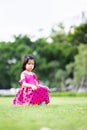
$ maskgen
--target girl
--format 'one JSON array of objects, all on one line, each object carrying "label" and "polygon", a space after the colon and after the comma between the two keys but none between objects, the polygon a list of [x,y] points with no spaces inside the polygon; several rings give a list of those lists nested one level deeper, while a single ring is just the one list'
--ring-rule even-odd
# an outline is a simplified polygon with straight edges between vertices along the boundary
[{"label": "girl", "polygon": [[32,56],[26,55],[23,60],[22,68],[23,70],[21,73],[19,82],[20,84],[20,88],[13,100],[13,105],[37,105],[44,104],[44,105],[49,103],[48,87],[46,86],[41,85],[39,80],[38,79],[36,75],[33,71],[36,65],[34,58]]}]

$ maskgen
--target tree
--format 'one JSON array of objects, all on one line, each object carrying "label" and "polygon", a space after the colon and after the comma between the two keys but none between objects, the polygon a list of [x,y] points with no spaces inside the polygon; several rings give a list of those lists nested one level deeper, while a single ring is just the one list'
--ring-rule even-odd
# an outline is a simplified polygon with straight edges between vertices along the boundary
[{"label": "tree", "polygon": [[87,83],[87,45],[82,44],[80,45],[79,45],[78,49],[79,53],[75,56],[74,71],[74,77],[73,82],[78,88],[82,86],[82,83],[84,79]]},{"label": "tree", "polygon": [[68,41],[74,45],[76,47],[81,44],[84,43],[82,44],[87,44],[87,21],[84,22],[79,25],[74,27],[73,31],[70,31],[68,34]]},{"label": "tree", "polygon": [[61,23],[57,24],[59,25],[55,25],[52,29],[50,37],[52,39],[53,43],[66,43],[67,41],[67,34],[66,34],[64,29],[65,29],[63,24]]},{"label": "tree", "polygon": [[14,42],[6,42],[8,43],[2,42],[0,44],[0,64],[1,62],[0,69],[0,83],[3,87],[4,88],[18,87],[18,81],[20,77],[19,77],[21,70],[21,62],[24,55],[27,54],[32,53],[32,49],[31,46],[32,42],[30,40],[27,36],[23,36],[19,35],[20,36],[14,37]]}]

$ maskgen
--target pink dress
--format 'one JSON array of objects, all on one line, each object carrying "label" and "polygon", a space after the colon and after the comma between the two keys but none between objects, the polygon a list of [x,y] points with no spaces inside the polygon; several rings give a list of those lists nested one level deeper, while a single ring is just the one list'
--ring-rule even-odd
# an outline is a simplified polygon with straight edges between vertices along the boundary
[{"label": "pink dress", "polygon": [[40,105],[41,103],[41,102],[45,101],[46,105],[47,104],[50,102],[49,99],[48,89],[45,87],[41,85],[35,90],[32,90],[32,88],[26,87],[22,87],[22,82],[25,81],[27,83],[31,84],[35,84],[35,81],[40,82],[37,78],[37,77],[34,72],[31,76],[31,74],[28,74],[24,72],[22,72],[25,76],[25,78],[21,80],[21,78],[19,82],[20,84],[20,89],[17,93],[13,100],[13,105],[25,105],[23,104],[31,105],[29,104],[34,105]]}]

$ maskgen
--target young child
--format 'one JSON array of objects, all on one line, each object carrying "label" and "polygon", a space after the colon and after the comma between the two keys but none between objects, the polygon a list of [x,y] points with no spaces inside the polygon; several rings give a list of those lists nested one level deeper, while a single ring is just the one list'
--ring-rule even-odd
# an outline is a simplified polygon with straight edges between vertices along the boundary
[{"label": "young child", "polygon": [[38,79],[36,75],[33,71],[35,69],[36,65],[36,63],[33,57],[28,55],[26,55],[23,60],[22,68],[23,70],[21,73],[19,82],[20,84],[20,88],[13,100],[13,105],[37,105],[44,104],[44,105],[49,103],[50,102],[49,100],[48,87],[46,86],[41,85],[39,80]]}]

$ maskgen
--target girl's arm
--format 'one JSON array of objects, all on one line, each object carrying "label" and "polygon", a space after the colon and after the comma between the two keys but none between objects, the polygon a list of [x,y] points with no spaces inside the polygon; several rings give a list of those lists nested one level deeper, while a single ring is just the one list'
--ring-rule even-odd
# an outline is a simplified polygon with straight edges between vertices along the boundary
[{"label": "girl's arm", "polygon": [[49,89],[49,87],[47,86],[45,86],[41,84],[39,79],[37,77],[35,73],[34,75],[34,80],[35,78],[34,82],[35,80],[35,84],[37,87],[41,86],[39,87],[43,87],[47,89],[48,91]]}]

